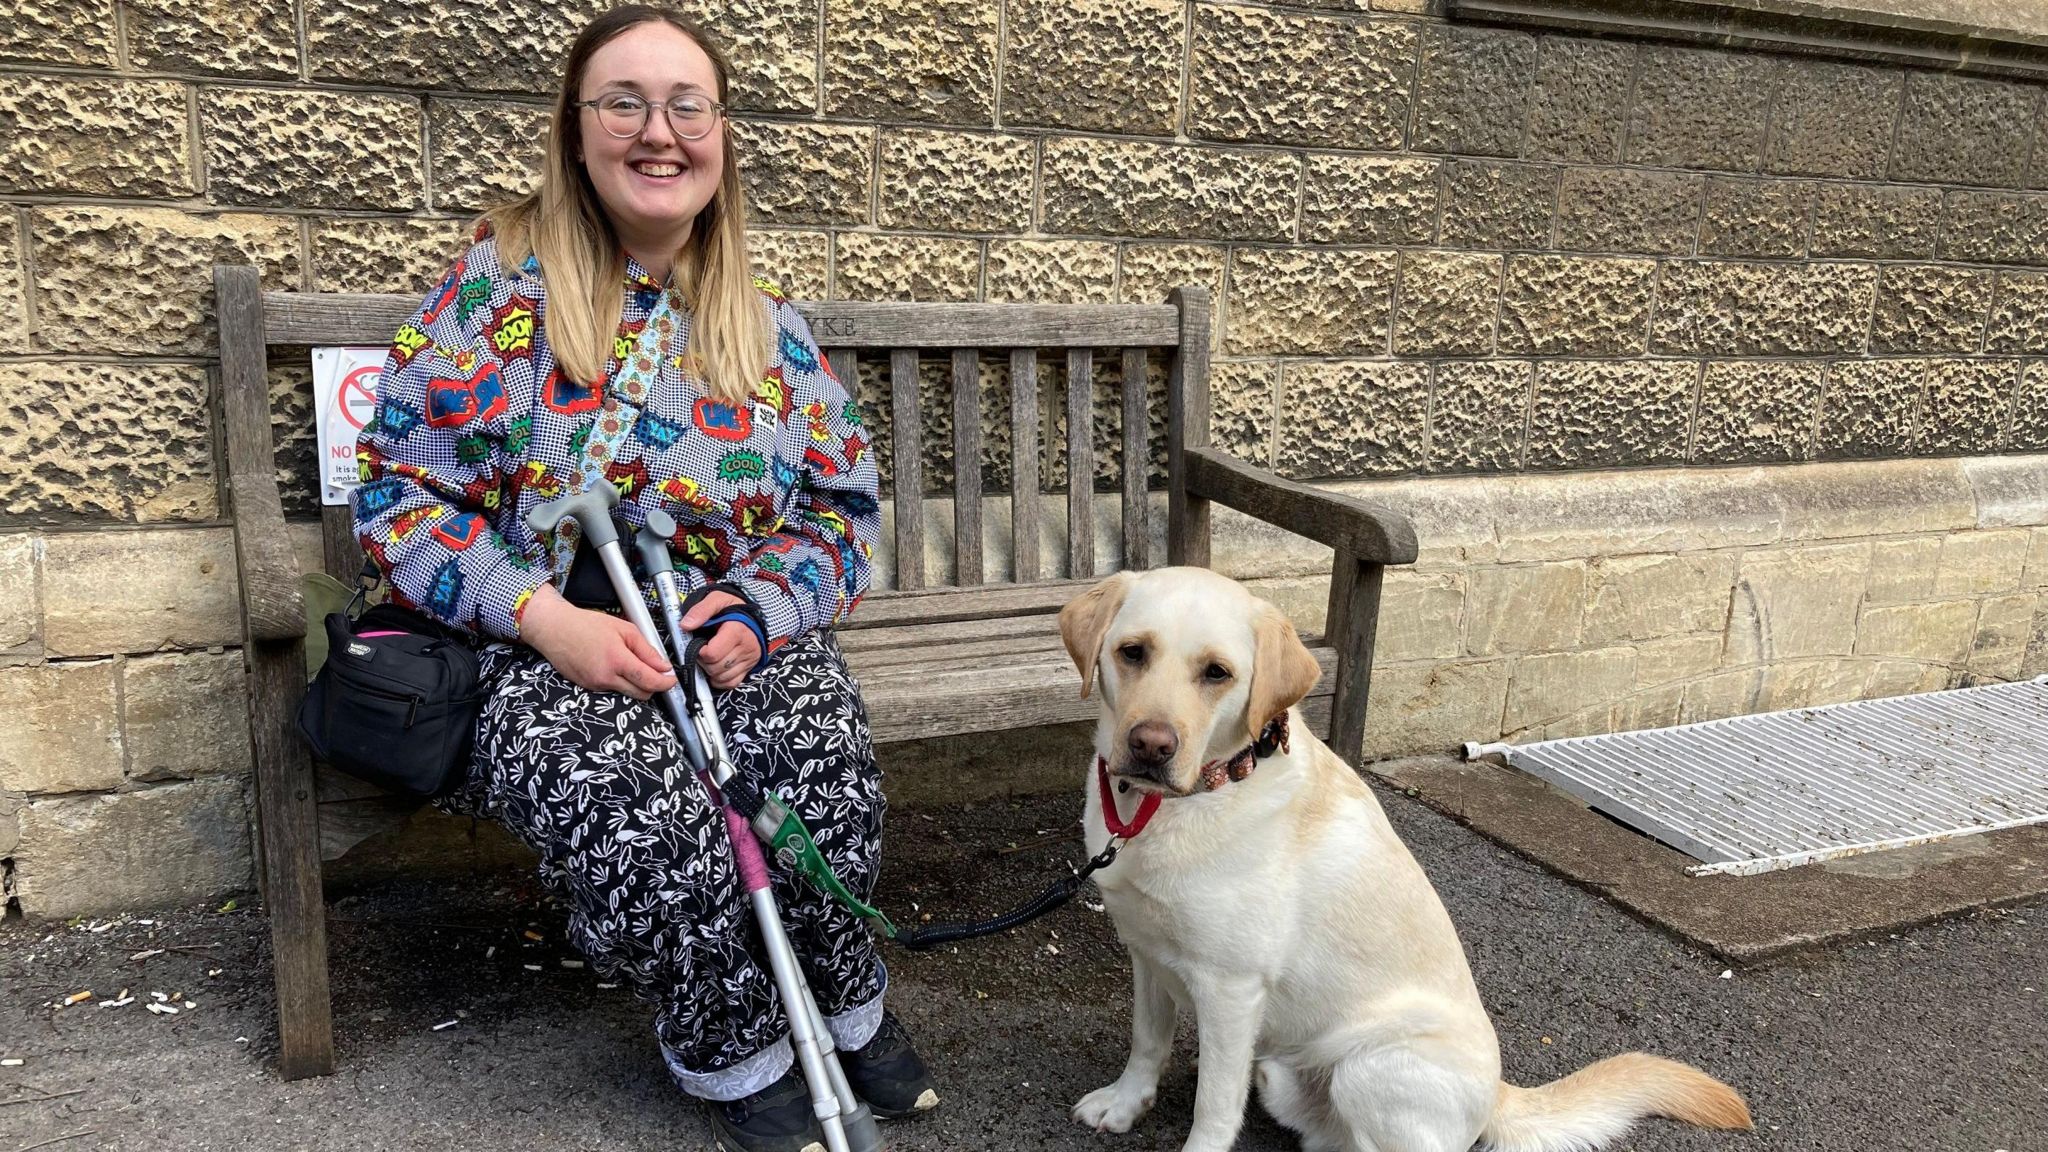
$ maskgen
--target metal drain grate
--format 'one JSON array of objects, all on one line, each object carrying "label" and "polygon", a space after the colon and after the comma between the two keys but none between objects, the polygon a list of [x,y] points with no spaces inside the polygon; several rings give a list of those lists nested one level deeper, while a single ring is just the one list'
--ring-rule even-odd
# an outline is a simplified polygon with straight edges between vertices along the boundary
[{"label": "metal drain grate", "polygon": [[2048,820],[2048,676],[2039,680],[1745,716],[1662,729],[1562,739],[1525,745],[1466,745],[1467,757],[1502,754],[1510,765],[1558,786],[1596,809],[1705,863],[1688,869],[1695,874],[1752,874],[1833,858]]}]

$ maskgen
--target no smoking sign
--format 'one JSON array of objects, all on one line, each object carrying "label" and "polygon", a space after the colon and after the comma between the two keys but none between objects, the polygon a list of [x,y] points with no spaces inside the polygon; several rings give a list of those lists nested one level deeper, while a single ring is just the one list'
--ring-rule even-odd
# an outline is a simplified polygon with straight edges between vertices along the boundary
[{"label": "no smoking sign", "polygon": [[313,349],[314,392],[323,505],[346,505],[357,482],[356,440],[375,412],[377,386],[388,350],[383,347],[342,347]]}]

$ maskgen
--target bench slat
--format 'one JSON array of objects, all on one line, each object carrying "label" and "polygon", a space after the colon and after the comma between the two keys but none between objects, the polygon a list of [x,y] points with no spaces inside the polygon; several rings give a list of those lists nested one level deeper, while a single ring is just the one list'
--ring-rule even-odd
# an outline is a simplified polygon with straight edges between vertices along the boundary
[{"label": "bench slat", "polygon": [[1050,637],[1057,643],[1058,630],[1056,613],[1037,612],[1028,614],[985,620],[960,620],[931,623],[913,623],[858,629],[840,629],[834,634],[841,649],[847,653],[897,647],[912,648],[994,639],[1009,640],[1030,637]]},{"label": "bench slat", "polygon": [[1038,352],[1034,349],[1016,349],[1010,355],[1011,391],[1012,521],[1013,581],[1026,584],[1040,579],[1039,546],[1041,514],[1037,498],[1040,488]]},{"label": "bench slat", "polygon": [[1149,472],[1149,425],[1147,399],[1146,358],[1143,349],[1125,349],[1122,358],[1122,386],[1123,390],[1122,501],[1123,569],[1142,570],[1148,568],[1147,484]]},{"label": "bench slat", "polygon": [[1067,360],[1067,454],[1069,574],[1075,578],[1094,575],[1093,489],[1092,400],[1093,355],[1090,349],[1069,349]]},{"label": "bench slat", "polygon": [[1096,582],[1091,579],[1043,581],[1026,585],[994,585],[965,590],[942,588],[895,592],[877,592],[866,598],[840,629],[846,631],[913,623],[1000,619],[1009,616],[1055,612]]},{"label": "bench slat", "polygon": [[952,354],[954,503],[955,527],[955,586],[969,587],[983,583],[981,524],[981,479],[982,433],[979,406],[981,378],[978,350],[971,348],[956,349]]},{"label": "bench slat", "polygon": [[891,394],[895,528],[895,587],[908,590],[924,587],[924,544],[923,539],[921,430],[918,359],[916,349],[896,349],[891,351]]},{"label": "bench slat", "polygon": [[855,350],[846,348],[833,348],[825,351],[825,356],[833,374],[844,388],[849,396],[859,398],[858,364],[858,358]]}]

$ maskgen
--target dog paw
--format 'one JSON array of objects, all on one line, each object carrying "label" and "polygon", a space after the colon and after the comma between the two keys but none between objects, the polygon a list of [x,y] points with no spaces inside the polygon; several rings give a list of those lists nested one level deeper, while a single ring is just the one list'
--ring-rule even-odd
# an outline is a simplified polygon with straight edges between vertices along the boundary
[{"label": "dog paw", "polygon": [[1100,1132],[1125,1133],[1147,1112],[1154,1102],[1154,1093],[1128,1089],[1120,1081],[1088,1093],[1074,1108],[1072,1114],[1076,1122]]}]

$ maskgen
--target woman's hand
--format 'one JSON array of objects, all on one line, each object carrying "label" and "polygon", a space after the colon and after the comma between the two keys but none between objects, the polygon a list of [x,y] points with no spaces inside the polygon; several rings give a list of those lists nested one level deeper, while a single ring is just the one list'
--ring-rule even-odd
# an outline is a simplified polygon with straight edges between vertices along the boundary
[{"label": "woman's hand", "polygon": [[[760,661],[762,649],[754,631],[741,622],[729,621],[719,628],[699,652],[698,663],[710,684],[721,692],[737,686]],[[724,592],[710,592],[682,618],[681,625],[685,632],[692,632],[729,607],[742,603],[739,598]]]},{"label": "woman's hand", "polygon": [[646,641],[629,621],[571,605],[549,582],[534,592],[521,617],[520,639],[537,650],[568,679],[586,690],[616,692],[644,700],[677,683],[670,661]]}]

